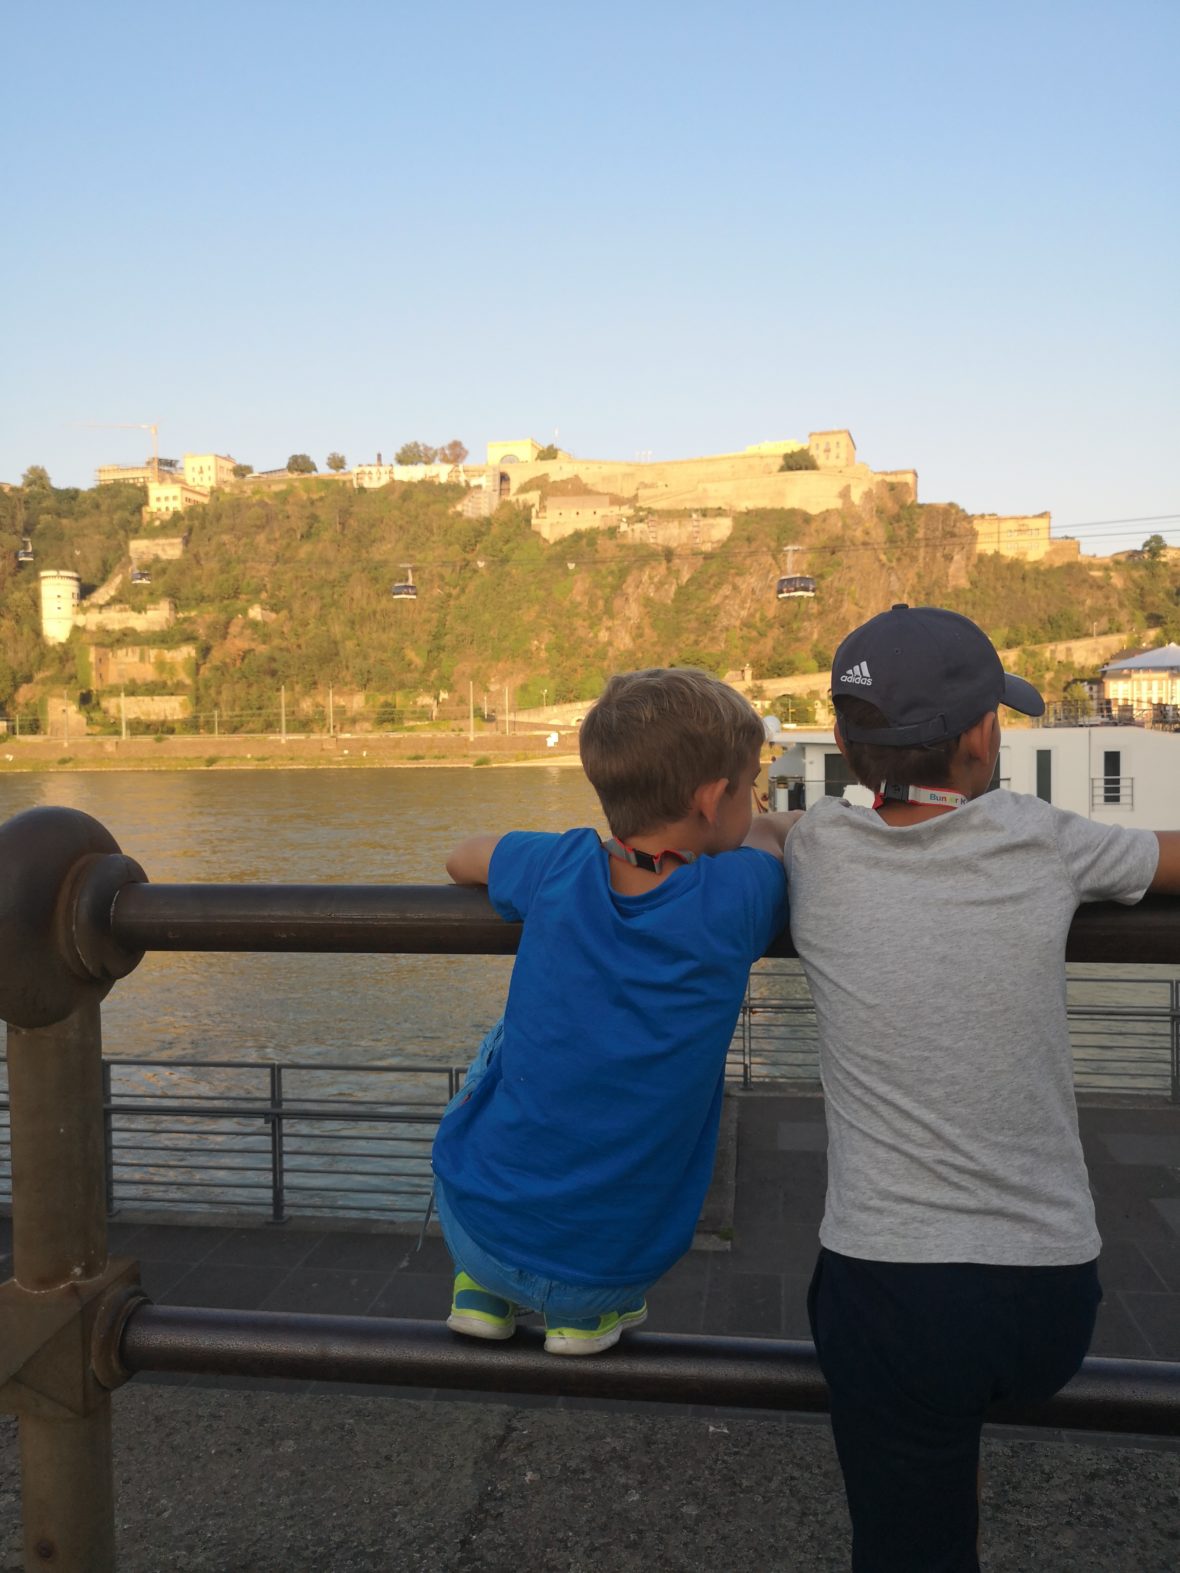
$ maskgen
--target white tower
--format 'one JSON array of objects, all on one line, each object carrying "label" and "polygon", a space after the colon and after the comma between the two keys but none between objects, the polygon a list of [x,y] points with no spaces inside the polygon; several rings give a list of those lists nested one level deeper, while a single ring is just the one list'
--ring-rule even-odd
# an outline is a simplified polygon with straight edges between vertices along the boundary
[{"label": "white tower", "polygon": [[43,638],[49,643],[64,643],[70,636],[80,599],[80,579],[77,572],[48,570],[40,572],[41,621]]}]

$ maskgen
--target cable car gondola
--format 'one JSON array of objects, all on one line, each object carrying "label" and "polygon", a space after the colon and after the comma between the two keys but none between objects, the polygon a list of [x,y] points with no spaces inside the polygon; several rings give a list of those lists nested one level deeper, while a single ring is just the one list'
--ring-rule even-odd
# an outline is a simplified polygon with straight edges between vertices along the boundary
[{"label": "cable car gondola", "polygon": [[796,574],[792,571],[794,555],[803,549],[798,544],[792,543],[782,548],[786,561],[786,573],[776,580],[776,596],[778,600],[791,599],[814,598],[816,594],[816,579],[810,575]]},{"label": "cable car gondola", "polygon": [[776,586],[776,595],[779,600],[795,598],[814,598],[816,594],[816,581],[813,577],[804,575],[789,575],[778,578]]},{"label": "cable car gondola", "polygon": [[393,584],[391,588],[391,597],[397,599],[416,599],[418,592],[413,580],[412,566],[408,565],[403,565],[408,573],[406,579]]},{"label": "cable car gondola", "polygon": [[31,539],[25,536],[22,540],[21,546],[16,555],[17,564],[31,563],[36,559],[32,547]]}]

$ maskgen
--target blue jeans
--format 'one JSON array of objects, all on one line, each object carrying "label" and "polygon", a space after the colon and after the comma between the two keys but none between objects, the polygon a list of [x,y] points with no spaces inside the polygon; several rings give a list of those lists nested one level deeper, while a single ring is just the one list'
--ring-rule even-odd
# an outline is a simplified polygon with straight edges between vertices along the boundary
[{"label": "blue jeans", "polygon": [[635,1309],[644,1298],[648,1285],[597,1287],[556,1281],[498,1260],[471,1239],[455,1217],[442,1180],[436,1180],[436,1209],[446,1244],[457,1270],[465,1272],[483,1288],[522,1309],[541,1312],[550,1325],[557,1325],[566,1320],[591,1318],[608,1312]]}]

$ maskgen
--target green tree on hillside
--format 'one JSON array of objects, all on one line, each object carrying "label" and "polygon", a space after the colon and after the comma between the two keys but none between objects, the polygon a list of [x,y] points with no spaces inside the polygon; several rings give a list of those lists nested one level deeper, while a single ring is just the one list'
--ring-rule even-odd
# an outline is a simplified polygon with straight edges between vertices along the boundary
[{"label": "green tree on hillside", "polygon": [[816,470],[818,466],[813,454],[805,447],[785,453],[782,457],[779,471],[797,471]]},{"label": "green tree on hillside", "polygon": [[559,448],[554,444],[548,444],[541,448],[536,455],[537,461],[553,461],[559,459]]},{"label": "green tree on hillside", "polygon": [[317,466],[307,453],[296,453],[289,457],[286,467],[289,472],[295,474],[308,474],[317,473]]},{"label": "green tree on hillside", "polygon": [[346,460],[344,455],[336,450],[328,454],[325,462],[328,469],[334,472],[342,472],[346,467]]},{"label": "green tree on hillside", "polygon": [[453,465],[460,465],[467,459],[469,451],[465,445],[457,439],[453,439],[438,450],[438,457],[440,461]]},{"label": "green tree on hillside", "polygon": [[21,486],[28,490],[51,490],[50,476],[46,468],[40,465],[33,465],[28,467],[22,476]]},{"label": "green tree on hillside", "polygon": [[233,464],[232,473],[236,479],[244,479],[253,473],[253,466],[241,463]]},{"label": "green tree on hillside", "polygon": [[1141,549],[1143,558],[1152,564],[1158,563],[1163,558],[1167,545],[1163,535],[1156,533],[1150,536],[1145,540]]},{"label": "green tree on hillside", "polygon": [[399,465],[412,465],[434,463],[437,456],[437,450],[419,441],[414,440],[403,444],[395,453],[394,462]]}]

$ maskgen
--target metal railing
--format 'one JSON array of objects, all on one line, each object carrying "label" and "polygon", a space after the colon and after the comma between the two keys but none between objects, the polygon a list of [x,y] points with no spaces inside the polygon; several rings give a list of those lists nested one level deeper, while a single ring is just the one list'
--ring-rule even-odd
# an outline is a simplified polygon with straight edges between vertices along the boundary
[{"label": "metal railing", "polygon": [[1100,776],[1091,778],[1091,808],[1102,807],[1122,807],[1130,809],[1134,807],[1134,778],[1119,776]]},{"label": "metal railing", "polygon": [[[462,1081],[462,1067],[194,1060],[137,1059],[103,1061],[104,1133],[108,1217],[125,1207],[161,1206],[266,1211],[276,1224],[294,1213],[406,1220],[423,1215],[431,1189],[430,1151],[436,1127],[447,1100]],[[150,1071],[152,1083],[135,1078],[135,1071]],[[330,1077],[334,1086],[321,1092],[316,1087]]]},{"label": "metal railing", "polygon": [[[1067,981],[1067,1010],[1073,1054],[1075,1086],[1079,1092],[1108,1092],[1166,1098],[1180,1104],[1180,976],[1148,978],[1104,970],[1101,976],[1084,975],[1071,968]],[[811,996],[799,964],[775,961],[758,963],[751,977],[726,1073],[748,1089],[819,1081],[818,1029]]]},{"label": "metal railing", "polygon": [[[361,1217],[410,1225],[424,1214],[431,1186],[430,1152],[437,1120],[464,1076],[464,1066],[425,1065],[420,1061],[361,1063],[103,1057],[103,1107],[107,1216],[122,1210],[263,1215],[276,1224],[289,1218]],[[1071,976],[1068,985],[1068,1012],[1077,1091],[1169,1098],[1180,1104],[1180,977],[1142,978],[1104,972],[1101,976]],[[727,1085],[747,1091],[813,1088],[819,1080],[817,1021],[806,981],[797,961],[761,962],[751,977],[726,1066]],[[0,1071],[0,1205],[9,1200],[11,1171],[7,1089]]]},{"label": "metal railing", "polygon": [[[625,1355],[593,1361],[546,1360],[537,1335],[526,1330],[515,1348],[490,1350],[453,1338],[441,1324],[153,1306],[140,1289],[136,1262],[108,1258],[100,1004],[114,982],[132,971],[147,950],[511,953],[520,931],[496,917],[484,892],[456,887],[246,886],[152,886],[99,823],[71,809],[29,809],[0,828],[0,1017],[7,1021],[13,1188],[13,1279],[0,1286],[0,1381],[5,1407],[19,1414],[25,1565],[76,1573],[112,1573],[115,1561],[109,1393],[140,1370],[182,1371],[362,1380],[506,1392],[569,1393],[743,1406],[825,1409],[828,1400],[810,1344],[635,1333]],[[1063,1391],[1044,1406],[991,1411],[992,1417],[1031,1425],[1174,1433],[1180,1413],[1180,1365],[1091,1359]],[[1136,908],[1091,906],[1076,917],[1066,951],[1073,960],[1180,962],[1180,902],[1149,897]],[[794,953],[784,935],[771,948],[778,957]]]},{"label": "metal railing", "polygon": [[1042,716],[1034,720],[1033,725],[1038,727],[1117,726],[1132,726],[1171,731],[1180,730],[1180,705],[1151,701],[1136,703],[1107,699],[1058,700],[1048,703]]}]

